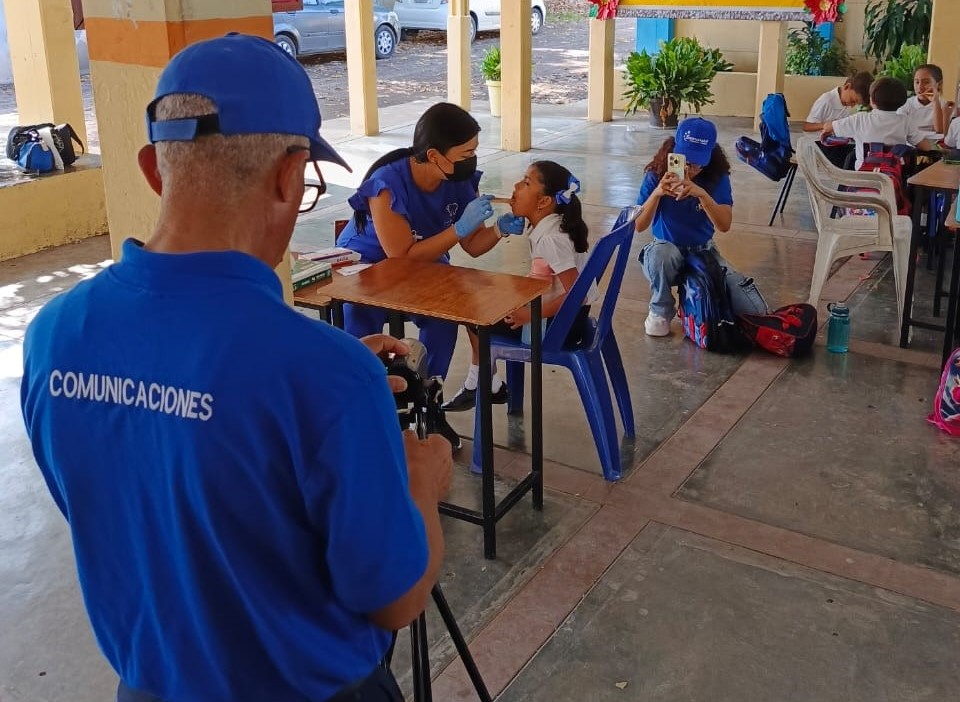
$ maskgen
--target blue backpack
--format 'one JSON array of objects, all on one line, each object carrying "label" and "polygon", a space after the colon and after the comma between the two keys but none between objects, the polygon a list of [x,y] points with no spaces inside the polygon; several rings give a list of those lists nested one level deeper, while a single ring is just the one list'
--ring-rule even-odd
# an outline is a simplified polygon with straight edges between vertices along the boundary
[{"label": "blue backpack", "polygon": [[701,348],[717,353],[732,353],[748,349],[753,345],[740,328],[731,307],[725,281],[725,270],[711,250],[688,252],[685,257],[678,289],[680,301],[679,314],[684,335]]},{"label": "blue backpack", "polygon": [[771,93],[764,99],[761,110],[760,126],[761,142],[746,136],[740,137],[735,144],[738,158],[774,181],[782,180],[790,169],[790,162],[793,152],[789,128],[789,115],[783,93]]}]

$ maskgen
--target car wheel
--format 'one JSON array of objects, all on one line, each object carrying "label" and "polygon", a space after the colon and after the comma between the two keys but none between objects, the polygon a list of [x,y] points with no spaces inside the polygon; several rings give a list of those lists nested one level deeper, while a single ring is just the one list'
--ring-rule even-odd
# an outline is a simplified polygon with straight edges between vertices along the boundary
[{"label": "car wheel", "polygon": [[477,35],[478,29],[478,21],[475,15],[471,14],[470,17],[471,22],[470,27],[469,41],[472,43],[475,41]]},{"label": "car wheel", "polygon": [[381,25],[377,30],[375,34],[375,52],[377,60],[391,57],[395,51],[397,40],[393,32],[387,25]]},{"label": "car wheel", "polygon": [[539,8],[535,7],[532,10],[531,22],[532,28],[532,34],[537,35],[543,27],[543,16],[542,12]]},{"label": "car wheel", "polygon": [[297,57],[298,51],[296,41],[291,36],[284,34],[280,34],[275,37],[275,43],[289,55],[295,58]]}]

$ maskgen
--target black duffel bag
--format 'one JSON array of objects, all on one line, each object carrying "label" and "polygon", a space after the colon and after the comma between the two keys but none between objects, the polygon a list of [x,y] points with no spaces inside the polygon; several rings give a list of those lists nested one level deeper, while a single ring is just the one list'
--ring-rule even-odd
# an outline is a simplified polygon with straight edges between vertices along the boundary
[{"label": "black duffel bag", "polygon": [[85,147],[73,127],[69,124],[55,125],[51,123],[45,123],[36,125],[16,126],[9,133],[6,145],[6,155],[10,160],[18,162],[21,148],[27,143],[41,141],[39,133],[41,129],[49,128],[56,148],[62,160],[64,166],[70,166],[77,160],[78,155],[74,147],[74,141],[80,148],[80,154],[85,153]]}]

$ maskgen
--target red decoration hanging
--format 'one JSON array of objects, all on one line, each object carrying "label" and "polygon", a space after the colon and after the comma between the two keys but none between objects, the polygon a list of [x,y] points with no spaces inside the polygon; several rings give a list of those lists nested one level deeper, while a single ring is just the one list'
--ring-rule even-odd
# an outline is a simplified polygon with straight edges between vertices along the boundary
[{"label": "red decoration hanging", "polygon": [[846,12],[846,5],[844,0],[804,0],[805,8],[812,14],[814,24],[818,25],[827,22],[834,22],[841,21],[843,13]]},{"label": "red decoration hanging", "polygon": [[616,18],[617,8],[620,0],[588,0],[592,4],[589,15],[590,17],[603,20]]}]

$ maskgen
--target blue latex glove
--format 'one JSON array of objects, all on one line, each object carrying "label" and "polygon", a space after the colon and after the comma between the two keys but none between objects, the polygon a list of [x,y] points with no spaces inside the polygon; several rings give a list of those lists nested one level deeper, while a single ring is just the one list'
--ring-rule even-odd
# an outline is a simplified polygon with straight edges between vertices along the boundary
[{"label": "blue latex glove", "polygon": [[523,217],[518,216],[508,213],[500,216],[497,221],[497,225],[499,229],[503,234],[514,235],[523,235],[525,227],[525,221]]},{"label": "blue latex glove", "polygon": [[467,204],[459,219],[454,224],[454,230],[458,238],[462,239],[469,235],[484,224],[485,220],[492,216],[494,212],[491,202],[493,195],[481,195],[476,199]]}]

